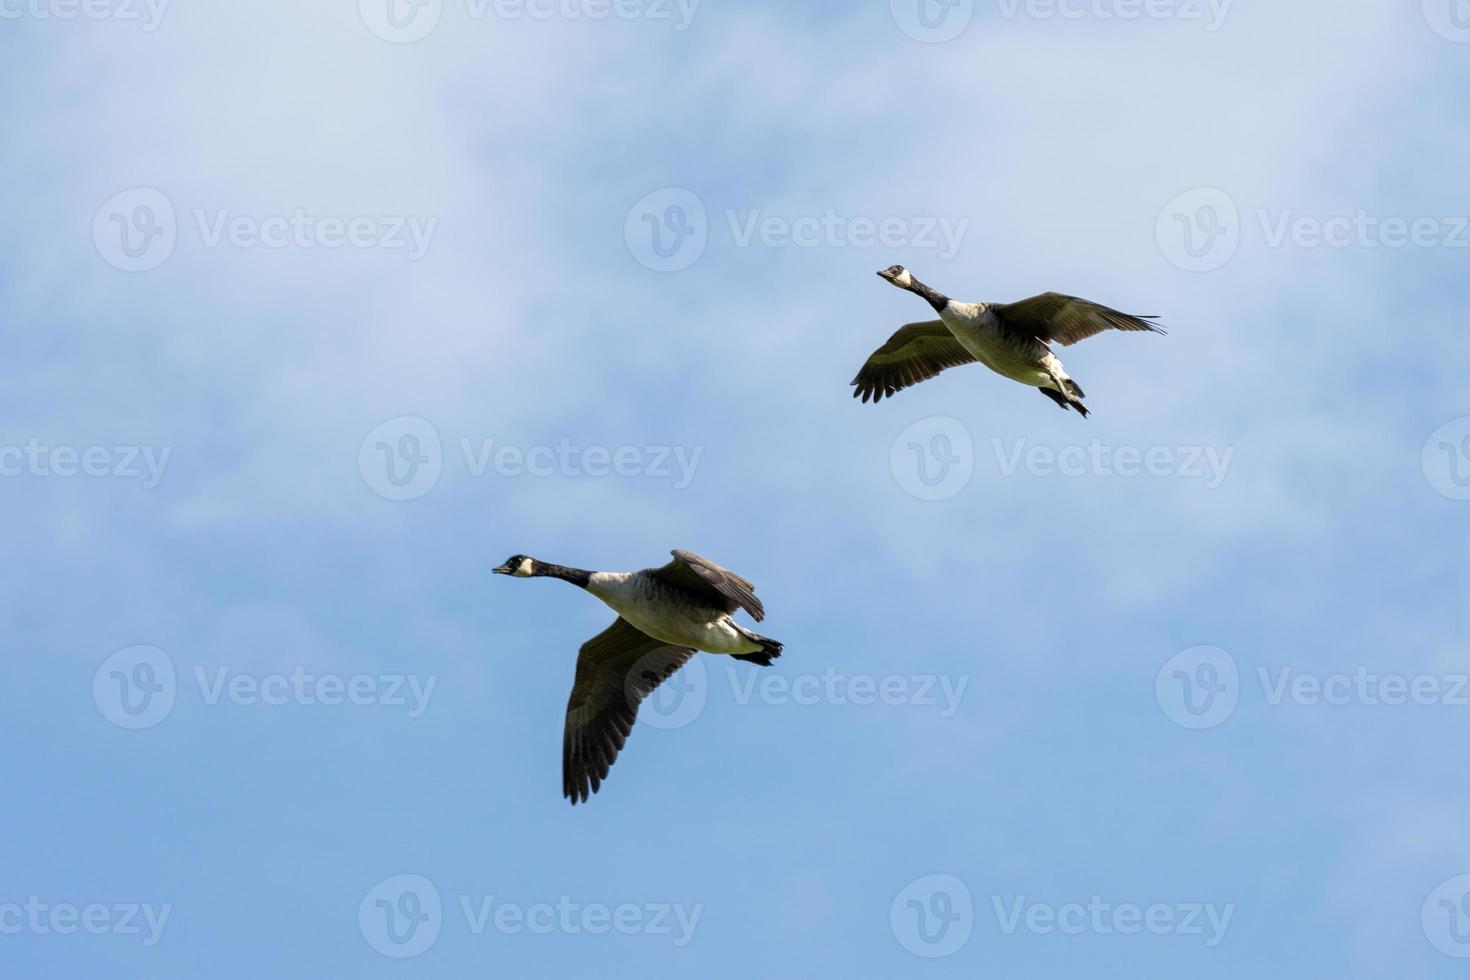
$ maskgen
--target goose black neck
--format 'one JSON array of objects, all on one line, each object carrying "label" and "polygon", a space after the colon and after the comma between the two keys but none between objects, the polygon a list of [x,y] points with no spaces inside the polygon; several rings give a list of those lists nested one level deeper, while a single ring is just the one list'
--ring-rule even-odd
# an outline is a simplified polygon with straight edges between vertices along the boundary
[{"label": "goose black neck", "polygon": [[585,589],[590,582],[591,572],[585,570],[538,561],[534,565],[532,577],[551,577],[563,580]]},{"label": "goose black neck", "polygon": [[912,292],[924,298],[937,312],[942,313],[949,304],[951,300],[939,292],[919,281],[915,278],[907,288]]}]

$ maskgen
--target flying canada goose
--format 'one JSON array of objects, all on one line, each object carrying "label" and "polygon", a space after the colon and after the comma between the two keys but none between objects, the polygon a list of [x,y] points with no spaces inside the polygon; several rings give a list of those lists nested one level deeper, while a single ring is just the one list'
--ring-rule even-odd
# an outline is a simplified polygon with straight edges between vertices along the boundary
[{"label": "flying canada goose", "polygon": [[1066,373],[1061,361],[1047,345],[1053,341],[1067,347],[1108,329],[1165,333],[1150,321],[1157,317],[1128,315],[1090,301],[1052,292],[1014,303],[964,303],[953,300],[915,279],[904,267],[895,265],[877,274],[899,288],[918,294],[938,312],[940,320],[908,324],[899,330],[867,360],[853,381],[855,397],[875,401],[933,377],[949,367],[978,362],[1011,379],[1036,388],[1066,411],[1070,405],[1086,417],[1090,414],[1082,400],[1086,395]]},{"label": "flying canada goose", "polygon": [[759,623],[765,612],[750,582],[693,553],[674,549],[672,563],[636,572],[594,572],[543,562],[518,554],[493,571],[520,578],[549,577],[569,582],[596,596],[620,615],[611,626],[581,646],[566,715],[563,754],[563,793],[575,806],[597,792],[632,729],[640,702],[699,651],[730,655],[736,659],[766,666],[781,655],[782,644],[736,624],[730,616],[741,607]]}]

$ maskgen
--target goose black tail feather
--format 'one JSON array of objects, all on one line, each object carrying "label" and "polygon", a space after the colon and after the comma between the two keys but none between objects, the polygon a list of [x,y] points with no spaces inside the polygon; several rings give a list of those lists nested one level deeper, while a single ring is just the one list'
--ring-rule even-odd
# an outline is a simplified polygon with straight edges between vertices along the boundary
[{"label": "goose black tail feather", "polygon": [[1080,399],[1084,396],[1080,388],[1072,382],[1068,381],[1070,398],[1051,388],[1042,387],[1037,389],[1063,409],[1074,408],[1085,418],[1089,417],[1090,412]]},{"label": "goose black tail feather", "polygon": [[760,644],[762,648],[761,652],[734,656],[733,659],[767,667],[772,666],[773,661],[781,656],[783,649],[783,643],[748,631],[742,631],[748,638]]}]

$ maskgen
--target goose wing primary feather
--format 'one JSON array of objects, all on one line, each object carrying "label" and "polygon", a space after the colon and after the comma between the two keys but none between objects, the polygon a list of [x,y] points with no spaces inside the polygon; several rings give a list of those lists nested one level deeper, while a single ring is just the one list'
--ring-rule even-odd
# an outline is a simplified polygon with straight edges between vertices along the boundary
[{"label": "goose wing primary feather", "polygon": [[620,617],[610,627],[581,646],[566,716],[563,768],[564,795],[575,805],[596,793],[630,734],[641,702],[694,655],[695,650],[667,645],[643,633]]},{"label": "goose wing primary feather", "polygon": [[1094,302],[1058,293],[1050,292],[1011,304],[993,304],[990,308],[1003,328],[1020,335],[1069,346],[1109,329],[1128,331],[1148,331],[1163,334],[1165,330],[1150,321],[1157,317],[1125,314]]},{"label": "goose wing primary feather", "polygon": [[760,622],[764,617],[763,605],[756,596],[752,583],[711,561],[691,552],[676,549],[671,552],[675,561],[649,572],[652,576],[704,600],[730,614],[742,607],[755,621]]},{"label": "goose wing primary feather", "polygon": [[853,395],[866,403],[871,399],[874,403],[903,389],[930,379],[947,368],[976,362],[976,358],[965,349],[940,320],[908,324],[899,329],[885,344],[872,354],[851,383],[855,388]]}]

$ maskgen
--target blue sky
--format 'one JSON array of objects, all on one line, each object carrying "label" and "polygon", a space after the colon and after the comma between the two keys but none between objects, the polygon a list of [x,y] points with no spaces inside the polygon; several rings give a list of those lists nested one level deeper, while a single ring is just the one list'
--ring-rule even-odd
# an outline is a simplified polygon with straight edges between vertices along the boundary
[{"label": "blue sky", "polygon": [[[1470,843],[1462,747],[1470,725],[1466,552],[1470,499],[1470,386],[1465,348],[1470,11],[1450,0],[1378,5],[1022,0],[888,4],[436,2],[218,5],[0,3],[5,234],[0,237],[0,501],[13,557],[0,568],[6,674],[0,721],[9,804],[0,817],[0,953],[8,976],[292,977],[635,976],[1463,976],[1470,941]],[[492,578],[490,568],[517,551],[588,568],[643,568],[677,547],[699,551],[755,580],[787,655],[765,672],[708,657],[640,725],[600,795],[574,810],[559,797],[561,720],[578,646],[611,621],[605,607],[561,584]],[[869,351],[926,308],[872,275],[896,261],[958,297],[1007,301],[1053,288],[1166,319],[1168,338],[1104,335],[1065,352],[1095,414],[1087,422],[977,368],[959,368],[877,407],[851,401],[846,384]]]}]

